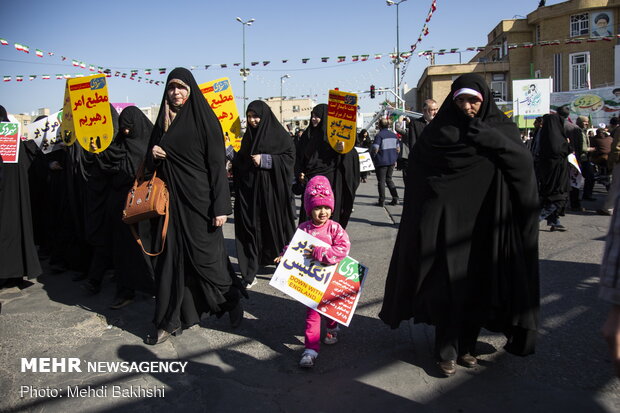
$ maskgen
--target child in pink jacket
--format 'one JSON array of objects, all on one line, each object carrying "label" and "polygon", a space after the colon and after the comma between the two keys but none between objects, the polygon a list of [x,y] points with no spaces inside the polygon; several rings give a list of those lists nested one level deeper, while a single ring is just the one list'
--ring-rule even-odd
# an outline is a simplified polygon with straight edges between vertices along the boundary
[{"label": "child in pink jacket", "polygon": [[[334,195],[328,179],[323,176],[314,176],[307,184],[304,195],[304,204],[307,215],[311,219],[300,224],[299,228],[330,245],[329,247],[314,246],[307,254],[315,260],[328,265],[336,264],[348,255],[350,248],[350,242],[347,234],[340,224],[330,219],[334,205]],[[299,366],[305,368],[313,367],[320,347],[321,325],[322,316],[315,310],[308,308],[306,316],[305,347]],[[326,318],[327,332],[324,340],[324,344],[334,344],[338,342],[338,333],[339,329],[336,321]],[[280,262],[280,256],[275,261]]]}]

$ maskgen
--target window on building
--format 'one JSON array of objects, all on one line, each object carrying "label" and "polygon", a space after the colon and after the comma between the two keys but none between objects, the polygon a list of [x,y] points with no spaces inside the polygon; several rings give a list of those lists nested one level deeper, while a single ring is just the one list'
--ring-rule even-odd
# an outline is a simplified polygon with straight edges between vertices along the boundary
[{"label": "window on building", "polygon": [[536,43],[540,42],[541,38],[541,29],[540,24],[537,24],[535,30],[535,41]]},{"label": "window on building", "polygon": [[569,72],[570,78],[569,82],[570,84],[570,90],[574,90],[589,89],[589,52],[585,52],[581,53],[569,54],[570,68]]},{"label": "window on building", "polygon": [[503,43],[502,47],[503,49],[503,54],[504,56],[508,56],[508,44],[507,40],[504,40]]},{"label": "window on building", "polygon": [[554,60],[553,91],[558,92],[562,91],[562,54],[554,54]]},{"label": "window on building", "polygon": [[493,81],[490,83],[490,87],[495,101],[501,100],[502,101],[506,101],[507,96],[506,93],[506,82],[504,81]]},{"label": "window on building", "polygon": [[571,15],[570,18],[570,36],[572,37],[576,36],[589,35],[589,13],[581,13],[583,14]]},{"label": "window on building", "polygon": [[292,111],[295,112],[300,112],[300,106],[298,105],[293,105],[292,107]]}]

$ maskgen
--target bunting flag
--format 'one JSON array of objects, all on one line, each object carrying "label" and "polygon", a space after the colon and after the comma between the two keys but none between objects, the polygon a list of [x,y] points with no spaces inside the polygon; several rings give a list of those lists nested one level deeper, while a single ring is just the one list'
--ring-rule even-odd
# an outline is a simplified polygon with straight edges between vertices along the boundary
[{"label": "bunting flag", "polygon": [[61,56],[61,60],[64,61],[68,59],[64,56]]},{"label": "bunting flag", "polygon": [[322,56],[321,61],[324,63],[328,62],[329,58],[330,57],[323,57]]},{"label": "bunting flag", "polygon": [[240,63],[233,63],[233,66],[237,67],[240,66]]},{"label": "bunting flag", "polygon": [[56,78],[57,80],[59,79],[63,79],[63,75],[61,74],[56,74]]},{"label": "bunting flag", "polygon": [[108,71],[104,71],[103,67],[99,66],[97,69],[98,73],[102,73],[107,72],[105,73],[110,73],[109,69],[106,70]]},{"label": "bunting flag", "polygon": [[19,75],[16,76],[16,81],[18,82],[22,82],[23,80],[23,76]]},{"label": "bunting flag", "polygon": [[42,50],[38,49],[35,49],[35,53],[37,57],[41,57],[42,58],[44,54]]},{"label": "bunting flag", "polygon": [[8,82],[11,81],[11,76],[3,76],[3,80],[4,82]]},{"label": "bunting flag", "polygon": [[50,75],[45,74],[47,75],[42,75],[42,79],[46,80],[50,79]]},{"label": "bunting flag", "polygon": [[165,74],[166,72],[166,68],[159,68],[159,73],[161,74]]},{"label": "bunting flag", "polygon": [[286,63],[289,61],[287,60],[282,60],[282,63]]},{"label": "bunting flag", "polygon": [[79,62],[76,60],[72,60],[72,65],[75,67],[79,66]]},{"label": "bunting flag", "polygon": [[346,60],[346,56],[338,56],[337,58],[338,60],[336,61],[340,62],[344,62]]},{"label": "bunting flag", "polygon": [[151,75],[152,72],[151,69],[145,69],[145,75]]},{"label": "bunting flag", "polygon": [[369,55],[367,54],[363,55],[361,55],[361,61],[367,61],[369,57]]},{"label": "bunting flag", "polygon": [[49,57],[50,56],[54,56],[56,54],[53,52],[48,52]]},{"label": "bunting flag", "polygon": [[374,59],[381,59],[382,55],[380,54],[375,54],[374,57]]},{"label": "bunting flag", "polygon": [[84,62],[80,62],[79,66],[82,68],[86,68],[86,64]]},{"label": "bunting flag", "polygon": [[64,77],[66,79],[72,78],[71,77],[71,75],[69,74],[64,74],[63,78]]},{"label": "bunting flag", "polygon": [[23,44],[22,49],[25,53],[29,53],[29,47],[25,45],[24,46]]},{"label": "bunting flag", "polygon": [[226,68],[227,66],[227,64],[220,64],[221,68]]},{"label": "bunting flag", "polygon": [[9,44],[10,43],[6,40],[2,38],[0,38],[0,43],[1,45],[5,45],[5,46]]},{"label": "bunting flag", "polygon": [[255,61],[257,62],[251,62],[251,66],[255,66],[259,64],[261,62]]},{"label": "bunting flag", "polygon": [[17,43],[14,44],[16,50],[21,51],[23,51],[23,46],[21,44]]},{"label": "bunting flag", "polygon": [[29,78],[30,81],[34,80],[34,78],[35,80],[37,76],[35,75],[30,75]]},{"label": "bunting flag", "polygon": [[302,58],[302,63],[305,64],[311,59],[309,58]]},{"label": "bunting flag", "polygon": [[132,76],[133,76],[137,75],[138,71],[137,69],[132,69],[131,71],[130,69],[131,75]]},{"label": "bunting flag", "polygon": [[120,72],[118,71],[116,71],[114,75],[116,77],[120,76]]},{"label": "bunting flag", "polygon": [[206,65],[204,66],[205,70],[206,70],[212,65]]},{"label": "bunting flag", "polygon": [[357,62],[359,59],[359,55],[353,55],[352,57],[352,61],[355,62]]},{"label": "bunting flag", "polygon": [[265,66],[269,64],[271,62],[269,61],[263,61],[263,66]]},{"label": "bunting flag", "polygon": [[90,65],[89,64],[89,69],[90,71],[94,71],[96,70],[95,67],[96,66]]},{"label": "bunting flag", "polygon": [[121,78],[126,78],[127,74],[126,73],[122,73]]}]

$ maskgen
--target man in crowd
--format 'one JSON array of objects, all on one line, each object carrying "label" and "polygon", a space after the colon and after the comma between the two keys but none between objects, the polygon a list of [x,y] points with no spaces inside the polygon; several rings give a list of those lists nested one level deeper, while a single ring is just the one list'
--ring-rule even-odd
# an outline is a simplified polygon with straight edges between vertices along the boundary
[{"label": "man in crowd", "polygon": [[389,130],[389,121],[383,118],[379,120],[379,126],[380,130],[375,137],[373,144],[371,148],[371,153],[375,167],[378,181],[378,191],[379,195],[378,206],[383,206],[385,199],[385,185],[387,184],[389,190],[392,197],[390,205],[397,205],[399,198],[395,185],[392,179],[393,170],[399,153],[398,139],[395,133]]}]

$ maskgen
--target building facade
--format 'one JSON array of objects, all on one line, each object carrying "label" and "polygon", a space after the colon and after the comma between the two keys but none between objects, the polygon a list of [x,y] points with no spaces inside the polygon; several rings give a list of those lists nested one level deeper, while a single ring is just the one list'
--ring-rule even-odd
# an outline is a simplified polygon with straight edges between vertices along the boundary
[{"label": "building facade", "polygon": [[463,73],[479,73],[486,79],[500,105],[513,100],[511,86],[513,80],[537,78],[553,78],[553,92],[575,91],[614,85],[620,83],[617,73],[620,63],[618,33],[620,13],[620,0],[571,0],[553,5],[540,7],[528,14],[526,19],[501,20],[487,36],[487,42],[469,62],[464,64],[434,65],[427,67],[418,82],[417,93],[417,103],[433,97],[440,105],[449,92],[452,81]]},{"label": "building facade", "polygon": [[294,132],[296,128],[304,129],[309,125],[310,121],[311,112],[317,102],[309,98],[292,98],[272,97],[264,100],[274,113],[276,117],[289,132]]}]

